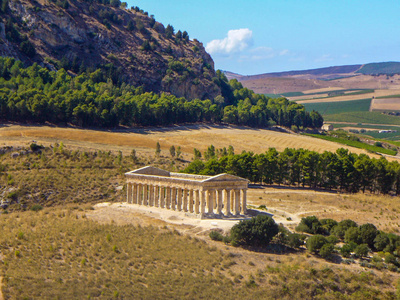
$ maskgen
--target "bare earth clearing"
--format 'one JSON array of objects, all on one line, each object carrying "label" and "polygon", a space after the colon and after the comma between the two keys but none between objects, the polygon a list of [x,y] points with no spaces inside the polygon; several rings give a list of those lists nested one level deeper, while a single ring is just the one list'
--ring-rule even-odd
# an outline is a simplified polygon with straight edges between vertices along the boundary
[{"label": "bare earth clearing", "polygon": [[[380,230],[398,233],[400,232],[399,216],[400,206],[400,199],[396,197],[365,194],[346,195],[325,191],[315,191],[307,189],[284,187],[260,187],[248,189],[248,208],[255,211],[259,211],[271,215],[277,223],[282,224],[292,229],[299,223],[302,217],[314,215],[320,218],[332,218],[338,221],[350,218],[359,224],[368,223],[374,223]],[[85,212],[86,216],[100,222],[114,222],[120,225],[128,224],[162,226],[168,224],[183,233],[189,233],[202,236],[206,235],[210,230],[220,229],[226,232],[240,220],[236,218],[230,218],[200,219],[188,216],[183,212],[172,211],[153,207],[148,207],[123,203],[102,203],[94,206],[95,210]],[[267,210],[258,209],[260,205],[265,205]]]},{"label": "bare earth clearing", "polygon": [[194,147],[204,152],[211,144],[218,148],[233,146],[236,153],[240,153],[244,150],[259,153],[265,152],[269,147],[275,147],[278,151],[282,151],[286,148],[303,148],[319,152],[330,151],[334,152],[339,148],[347,148],[354,153],[367,153],[365,150],[349,147],[336,143],[301,135],[284,133],[265,129],[255,129],[244,127],[197,125],[179,126],[167,128],[140,129],[121,131],[100,131],[84,129],[62,128],[47,126],[24,126],[7,124],[0,128],[0,146],[15,145],[21,145],[25,146],[34,140],[45,145],[49,145],[62,142],[69,147],[88,150],[121,151],[128,155],[134,148],[140,155],[154,155],[156,143],[160,143],[162,150],[167,152],[172,145],[182,147],[183,158],[191,159]]}]

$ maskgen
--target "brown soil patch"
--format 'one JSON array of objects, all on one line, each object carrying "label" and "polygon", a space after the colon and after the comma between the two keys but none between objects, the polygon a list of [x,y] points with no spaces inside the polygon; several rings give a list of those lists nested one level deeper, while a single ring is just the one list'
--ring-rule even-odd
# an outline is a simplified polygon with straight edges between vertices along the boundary
[{"label": "brown soil patch", "polygon": [[257,93],[265,94],[270,93],[278,94],[288,92],[304,92],[308,93],[311,91],[320,91],[344,89],[372,89],[391,90],[400,89],[400,75],[396,75],[389,77],[385,75],[378,76],[362,75],[326,81],[313,79],[306,79],[299,77],[272,78],[252,79],[251,76],[241,80],[243,86],[253,90]]},{"label": "brown soil patch", "polygon": [[370,111],[399,111],[400,109],[400,98],[386,98],[384,99],[373,99],[371,103]]},{"label": "brown soil patch", "polygon": [[301,91],[305,94],[310,94],[323,92],[327,92],[334,91],[342,90],[345,88],[333,87],[330,87],[326,88],[314,89],[303,91]]}]

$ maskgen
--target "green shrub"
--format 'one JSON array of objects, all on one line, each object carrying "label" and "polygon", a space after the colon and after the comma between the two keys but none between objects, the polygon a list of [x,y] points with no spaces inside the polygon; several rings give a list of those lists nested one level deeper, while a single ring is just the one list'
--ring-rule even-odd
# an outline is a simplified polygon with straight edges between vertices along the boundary
[{"label": "green shrub", "polygon": [[34,204],[31,208],[31,210],[36,212],[41,210],[44,208],[39,204]]},{"label": "green shrub", "polygon": [[398,266],[398,263],[396,258],[392,253],[391,255],[390,253],[386,255],[385,258],[385,262],[388,264],[392,264],[396,266]]},{"label": "green shrub", "polygon": [[328,235],[327,240],[329,243],[334,245],[338,243],[339,240],[337,239],[339,238],[333,235],[330,236],[329,237]]},{"label": "green shrub", "polygon": [[338,222],[332,219],[321,219],[320,221],[321,225],[326,231],[331,232],[332,228],[338,225]]},{"label": "green shrub", "polygon": [[322,235],[315,235],[310,237],[309,237],[306,242],[307,249],[311,252],[314,253],[318,253],[322,246],[328,243],[327,239]]},{"label": "green shrub", "polygon": [[376,227],[376,226],[370,223],[365,223],[367,224],[364,224],[359,227],[360,234],[361,240],[362,238],[362,243],[367,244],[372,250],[374,247],[374,241],[377,235],[378,235],[378,231]]},{"label": "green shrub", "polygon": [[321,248],[319,252],[320,256],[326,259],[327,259],[331,258],[334,251],[334,245],[329,243],[325,243]]},{"label": "green shrub", "polygon": [[302,218],[300,223],[299,224],[295,229],[297,231],[304,232],[312,234],[323,234],[327,232],[322,228],[322,227],[320,222],[316,216],[309,216]]},{"label": "green shrub", "polygon": [[354,250],[356,256],[361,258],[367,256],[370,251],[370,249],[369,249],[367,244],[361,244],[357,246]]},{"label": "green shrub", "polygon": [[305,244],[304,243],[305,235],[303,235],[296,233],[289,233],[287,236],[287,244],[288,246],[294,248],[298,248]]},{"label": "green shrub", "polygon": [[340,248],[340,252],[342,256],[347,258],[351,256],[351,254],[352,250],[353,250],[351,245],[347,244],[344,245]]},{"label": "green shrub", "polygon": [[343,240],[345,235],[345,233],[349,228],[354,227],[358,227],[357,223],[351,220],[347,219],[338,223],[338,225],[333,227],[331,230],[331,234],[332,234],[338,237]]},{"label": "green shrub", "polygon": [[361,244],[362,242],[362,240],[359,229],[358,227],[352,227],[348,229],[347,229],[345,233],[344,239],[346,243],[353,242],[357,244]]},{"label": "green shrub", "polygon": [[390,246],[390,240],[386,233],[381,232],[375,237],[374,242],[374,246],[377,251],[383,251],[389,244]]},{"label": "green shrub", "polygon": [[268,245],[274,236],[278,234],[279,230],[278,226],[272,218],[266,215],[261,215],[261,214],[250,219],[241,221],[237,224],[232,227],[231,232],[232,243],[235,243],[240,245],[255,246],[264,246]]},{"label": "green shrub", "polygon": [[222,241],[224,237],[223,236],[220,232],[216,231],[212,231],[209,233],[209,237],[213,240],[218,241]]}]

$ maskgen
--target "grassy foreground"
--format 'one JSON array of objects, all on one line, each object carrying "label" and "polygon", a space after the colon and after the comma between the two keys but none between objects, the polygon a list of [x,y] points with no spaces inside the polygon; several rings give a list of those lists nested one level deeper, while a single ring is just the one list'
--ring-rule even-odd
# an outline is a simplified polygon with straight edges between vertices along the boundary
[{"label": "grassy foreground", "polygon": [[391,273],[384,275],[378,271],[374,272],[358,270],[352,271],[322,262],[318,259],[308,259],[306,254],[288,254],[279,256],[261,253],[252,253],[246,250],[223,246],[219,249],[199,239],[181,235],[176,231],[165,228],[143,227],[130,225],[122,226],[111,224],[102,225],[86,218],[82,207],[50,208],[37,212],[30,211],[0,215],[0,226],[5,229],[0,236],[1,261],[0,270],[3,281],[3,293],[6,299],[80,299],[87,298],[112,299],[175,299],[179,298],[242,299],[266,298],[287,299],[311,298],[318,299],[364,299],[368,298],[395,299],[396,291],[395,287],[396,277]]}]

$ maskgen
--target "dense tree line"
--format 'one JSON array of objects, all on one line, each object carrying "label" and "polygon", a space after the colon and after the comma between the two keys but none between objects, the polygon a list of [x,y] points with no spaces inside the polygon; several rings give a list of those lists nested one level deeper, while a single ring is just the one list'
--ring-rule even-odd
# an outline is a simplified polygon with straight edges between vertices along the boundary
[{"label": "dense tree line", "polygon": [[[264,153],[256,154],[249,152],[244,152],[236,155],[223,150],[217,151],[211,145],[205,155],[209,160],[204,162],[198,159],[193,162],[183,172],[207,175],[214,175],[222,173],[228,173],[249,179],[252,183],[272,184],[318,188],[356,193],[360,191],[386,194],[391,193],[400,195],[400,165],[397,161],[389,162],[384,158],[376,159],[364,154],[357,155],[343,148],[339,149],[335,153],[326,151],[322,154],[304,149],[294,149],[288,148],[279,153],[274,147]],[[221,154],[218,159],[216,153]]]},{"label": "dense tree line", "polygon": [[77,76],[73,76],[63,69],[56,71],[50,71],[35,64],[26,68],[18,61],[11,58],[0,58],[0,117],[4,120],[61,123],[70,123],[82,126],[111,127],[121,125],[140,125],[144,126],[163,125],[191,122],[207,122],[236,124],[254,126],[268,126],[274,124],[288,126],[295,125],[301,127],[318,127],[322,125],[322,118],[317,112],[307,113],[303,106],[289,101],[285,98],[273,99],[255,93],[245,88],[235,80],[228,82],[223,74],[219,73],[220,78],[216,79],[224,83],[225,93],[228,97],[219,96],[211,100],[201,100],[197,99],[189,101],[183,98],[178,98],[172,95],[144,92],[142,87],[135,87],[112,79],[116,73],[115,68],[98,69],[92,72],[86,71]]}]

